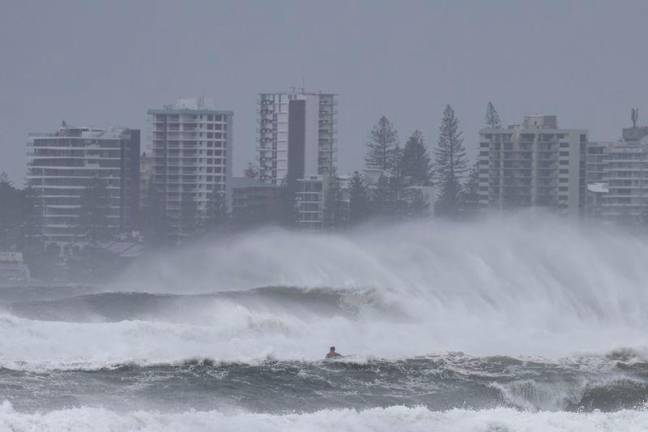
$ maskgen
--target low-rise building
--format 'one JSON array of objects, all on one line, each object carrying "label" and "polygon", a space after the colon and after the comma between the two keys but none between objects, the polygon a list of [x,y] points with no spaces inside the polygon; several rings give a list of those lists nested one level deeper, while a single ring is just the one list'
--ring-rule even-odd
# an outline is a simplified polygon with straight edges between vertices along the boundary
[{"label": "low-rise building", "polygon": [[261,182],[255,179],[235,177],[232,182],[231,219],[235,225],[247,225],[270,224],[279,222],[282,210],[282,190],[280,186]]},{"label": "low-rise building", "polygon": [[6,283],[25,282],[30,280],[30,273],[28,268],[23,259],[23,256],[21,252],[7,251],[0,251],[0,283],[4,282]]},{"label": "low-rise building", "polygon": [[299,227],[310,229],[320,229],[324,227],[325,189],[326,185],[323,176],[310,176],[310,177],[297,180],[297,185],[295,195],[296,217],[296,222]]}]

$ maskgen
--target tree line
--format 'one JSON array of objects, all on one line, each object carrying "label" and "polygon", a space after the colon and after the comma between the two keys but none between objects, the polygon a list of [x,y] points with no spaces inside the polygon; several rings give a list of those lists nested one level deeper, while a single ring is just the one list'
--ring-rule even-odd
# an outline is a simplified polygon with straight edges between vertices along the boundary
[{"label": "tree line", "polygon": [[[423,134],[417,129],[408,138],[404,147],[400,147],[397,130],[387,116],[382,116],[369,132],[364,174],[355,171],[349,186],[350,204],[349,222],[355,224],[373,217],[402,217],[427,215],[430,211],[430,200],[429,187],[433,186],[436,193],[433,209],[434,215],[451,218],[467,217],[476,214],[479,206],[479,174],[477,164],[469,165],[458,119],[454,110],[450,105],[446,105],[442,117],[436,146],[431,155],[426,146]],[[488,127],[501,128],[501,121],[493,104],[488,102],[485,121]],[[369,178],[373,175],[377,180]]]}]

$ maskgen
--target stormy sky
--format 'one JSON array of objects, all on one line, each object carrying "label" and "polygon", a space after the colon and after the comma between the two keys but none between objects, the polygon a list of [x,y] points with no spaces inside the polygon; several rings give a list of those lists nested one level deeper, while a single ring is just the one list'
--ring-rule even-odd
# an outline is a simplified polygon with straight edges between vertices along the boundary
[{"label": "stormy sky", "polygon": [[211,96],[220,108],[234,111],[235,175],[254,157],[257,93],[297,87],[339,93],[339,166],[342,173],[361,167],[368,130],[382,113],[395,122],[402,143],[415,128],[421,129],[430,145],[435,144],[440,115],[446,102],[456,108],[469,150],[475,147],[487,102],[493,101],[505,123],[517,123],[525,113],[557,113],[561,127],[588,128],[593,139],[615,140],[630,122],[630,107],[640,107],[640,123],[648,124],[648,57],[646,53],[648,6],[646,1],[290,1],[91,1],[56,1],[2,0],[0,18],[0,167],[22,186],[25,170],[25,143],[28,132],[55,130],[63,119],[69,124],[102,127],[116,125],[146,129],[146,109],[170,103],[179,97]]}]

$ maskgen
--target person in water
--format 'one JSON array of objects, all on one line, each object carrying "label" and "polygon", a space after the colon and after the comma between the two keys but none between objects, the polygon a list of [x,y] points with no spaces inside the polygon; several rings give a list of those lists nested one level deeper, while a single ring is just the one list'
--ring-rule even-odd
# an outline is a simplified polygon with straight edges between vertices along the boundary
[{"label": "person in water", "polygon": [[331,346],[329,351],[326,355],[326,359],[343,357],[342,356],[342,355],[336,352],[336,350],[334,346]]}]

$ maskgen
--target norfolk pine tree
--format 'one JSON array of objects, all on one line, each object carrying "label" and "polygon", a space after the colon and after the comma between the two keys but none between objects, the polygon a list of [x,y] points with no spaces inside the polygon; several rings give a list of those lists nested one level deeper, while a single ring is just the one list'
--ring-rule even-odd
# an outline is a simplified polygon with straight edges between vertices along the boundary
[{"label": "norfolk pine tree", "polygon": [[386,172],[391,171],[394,165],[394,153],[398,143],[397,133],[392,124],[385,116],[382,116],[376,125],[372,128],[367,146],[368,147],[365,161],[367,168],[374,169],[378,169]]},{"label": "norfolk pine tree", "polygon": [[430,157],[424,144],[422,133],[417,130],[409,137],[402,154],[402,158],[400,163],[401,171],[403,177],[406,185],[412,185],[425,186],[431,183],[432,170]]},{"label": "norfolk pine tree", "polygon": [[355,171],[351,179],[349,189],[349,197],[350,201],[349,206],[349,220],[350,224],[356,224],[368,219],[370,215],[370,200],[368,191],[363,179],[359,172]]},{"label": "norfolk pine tree", "polygon": [[463,188],[462,199],[462,211],[467,215],[473,215],[479,211],[479,178],[478,163],[475,163],[470,169],[467,180]]},{"label": "norfolk pine tree", "polygon": [[494,106],[491,102],[488,102],[487,109],[485,117],[485,121],[487,126],[492,129],[501,129],[501,122],[500,117]]},{"label": "norfolk pine tree", "polygon": [[82,192],[80,198],[79,221],[79,232],[80,236],[93,244],[102,240],[106,240],[111,236],[108,227],[108,212],[110,208],[110,194],[105,181],[97,177],[93,177]]},{"label": "norfolk pine tree", "polygon": [[437,148],[435,150],[435,156],[436,162],[435,167],[437,179],[437,183],[440,189],[439,197],[435,205],[435,213],[442,215],[451,217],[456,216],[459,209],[461,186],[461,180],[466,170],[467,164],[466,157],[466,153],[463,143],[462,133],[459,129],[458,120],[455,115],[454,111],[450,105],[447,104],[443,114]]}]

